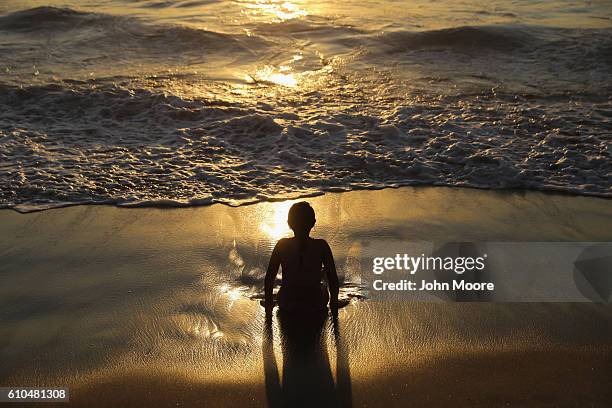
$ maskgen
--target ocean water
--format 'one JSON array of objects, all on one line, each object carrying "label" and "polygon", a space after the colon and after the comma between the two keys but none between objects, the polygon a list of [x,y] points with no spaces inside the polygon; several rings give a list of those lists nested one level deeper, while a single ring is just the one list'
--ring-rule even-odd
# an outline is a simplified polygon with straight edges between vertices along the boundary
[{"label": "ocean water", "polygon": [[342,1],[207,0],[181,1],[92,0],[51,2],[6,0],[0,3],[0,207],[27,211],[77,203],[114,203],[120,205],[194,205],[221,202],[231,204],[355,189],[410,185],[441,185],[499,189],[533,189],[612,197],[612,1]]}]

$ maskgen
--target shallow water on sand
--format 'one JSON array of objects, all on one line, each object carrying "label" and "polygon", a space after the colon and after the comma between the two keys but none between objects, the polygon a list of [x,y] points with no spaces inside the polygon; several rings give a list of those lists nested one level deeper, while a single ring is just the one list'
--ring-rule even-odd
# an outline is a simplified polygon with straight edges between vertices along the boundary
[{"label": "shallow water on sand", "polygon": [[147,205],[194,205],[221,202],[233,204],[292,195],[402,185],[439,185],[552,190],[604,196],[611,196],[611,138],[612,8],[608,2],[442,2],[350,1],[346,2],[250,0],[238,1],[61,1],[53,8],[46,1],[6,1],[0,6],[0,206],[27,210],[71,203],[98,202]]},{"label": "shallow water on sand", "polygon": [[[263,391],[266,336],[263,310],[252,296],[261,290],[263,275],[273,243],[288,233],[285,218],[290,201],[232,208],[220,205],[173,210],[125,209],[106,206],[80,206],[23,215],[10,211],[0,211],[3,232],[0,239],[0,381],[18,385],[69,385],[75,390],[117,382],[118,389],[126,387],[125,373],[143,373],[147,381],[135,381],[134,390],[157,375],[176,384],[186,381],[202,391],[200,397],[224,384],[239,387],[255,384],[254,398]],[[595,385],[602,381],[600,354],[609,357],[611,308],[592,304],[456,304],[359,300],[353,297],[351,303],[340,311],[340,344],[335,338],[330,321],[324,325],[325,352],[337,378],[336,361],[349,356],[351,374],[356,383],[392,378],[412,378],[409,372],[439,359],[530,350],[569,351],[581,354]],[[407,189],[331,194],[311,199],[319,220],[312,235],[326,238],[334,251],[345,297],[368,295],[360,286],[362,273],[370,267],[366,249],[416,240],[610,240],[610,207],[601,199],[540,194],[497,194],[485,191],[437,188]],[[271,347],[281,368],[280,328],[274,321]],[[186,395],[167,394],[170,401],[185,401]],[[144,384],[141,399],[156,387]],[[404,374],[389,375],[395,369]],[[515,222],[518,213],[524,222]]]}]

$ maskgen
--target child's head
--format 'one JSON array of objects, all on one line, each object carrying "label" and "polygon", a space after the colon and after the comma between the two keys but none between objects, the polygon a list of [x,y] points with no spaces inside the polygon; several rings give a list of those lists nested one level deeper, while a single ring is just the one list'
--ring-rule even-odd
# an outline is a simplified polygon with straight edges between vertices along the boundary
[{"label": "child's head", "polygon": [[289,211],[287,220],[289,227],[293,230],[295,235],[308,235],[308,234],[315,224],[316,220],[314,211],[308,202],[299,202],[292,205]]}]

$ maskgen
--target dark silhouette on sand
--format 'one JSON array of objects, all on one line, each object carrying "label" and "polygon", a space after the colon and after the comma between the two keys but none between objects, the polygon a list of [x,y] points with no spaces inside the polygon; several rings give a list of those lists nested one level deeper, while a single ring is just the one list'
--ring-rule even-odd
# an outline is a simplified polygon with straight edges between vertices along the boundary
[{"label": "dark silhouette on sand", "polygon": [[[347,350],[341,339],[337,315],[339,284],[331,249],[325,240],[310,238],[309,234],[316,221],[314,210],[307,202],[300,202],[289,208],[288,223],[294,233],[294,237],[280,240],[276,245],[271,256],[265,280],[265,293],[266,321],[263,338],[263,352],[266,390],[269,407],[348,407],[352,406],[350,375]],[[282,266],[282,283],[278,295],[278,318],[283,356],[283,374],[280,380],[273,345],[273,328],[272,309],[274,305],[273,288],[279,266]],[[336,350],[336,382],[333,377],[326,346],[326,329],[329,317],[327,308],[328,302],[331,310],[332,324]],[[329,288],[321,282],[325,279],[328,283]]]},{"label": "dark silhouette on sand", "polygon": [[271,310],[266,314],[266,322],[262,341],[266,392],[269,408],[284,407],[352,407],[352,394],[348,354],[348,350],[340,334],[339,322],[336,315],[332,315],[332,324],[336,354],[336,382],[333,377],[326,345],[326,324],[329,318],[327,313],[292,313],[282,309],[278,312],[283,358],[283,369],[282,382],[280,377],[273,346],[273,322]]},{"label": "dark silhouette on sand", "polygon": [[[307,202],[300,202],[295,204],[290,208],[288,216],[288,223],[294,234],[294,238],[285,238],[278,241],[272,253],[265,279],[265,298],[264,305],[268,310],[274,306],[273,293],[273,288],[279,266],[282,266],[282,283],[278,295],[278,303],[280,308],[286,311],[291,310],[311,311],[320,310],[326,310],[328,302],[333,313],[337,312],[339,286],[337,274],[331,249],[324,239],[313,239],[309,235],[316,221],[314,210]],[[323,277],[328,281],[329,289],[322,283]]]}]

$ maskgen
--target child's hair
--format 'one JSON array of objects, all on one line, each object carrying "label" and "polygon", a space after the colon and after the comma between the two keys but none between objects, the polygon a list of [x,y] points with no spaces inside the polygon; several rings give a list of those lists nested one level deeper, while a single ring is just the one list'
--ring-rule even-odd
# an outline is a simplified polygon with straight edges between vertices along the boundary
[{"label": "child's hair", "polygon": [[310,230],[314,225],[316,221],[315,214],[313,209],[308,202],[304,201],[293,204],[289,210],[287,222],[291,229],[295,231],[296,229],[301,230]]}]

